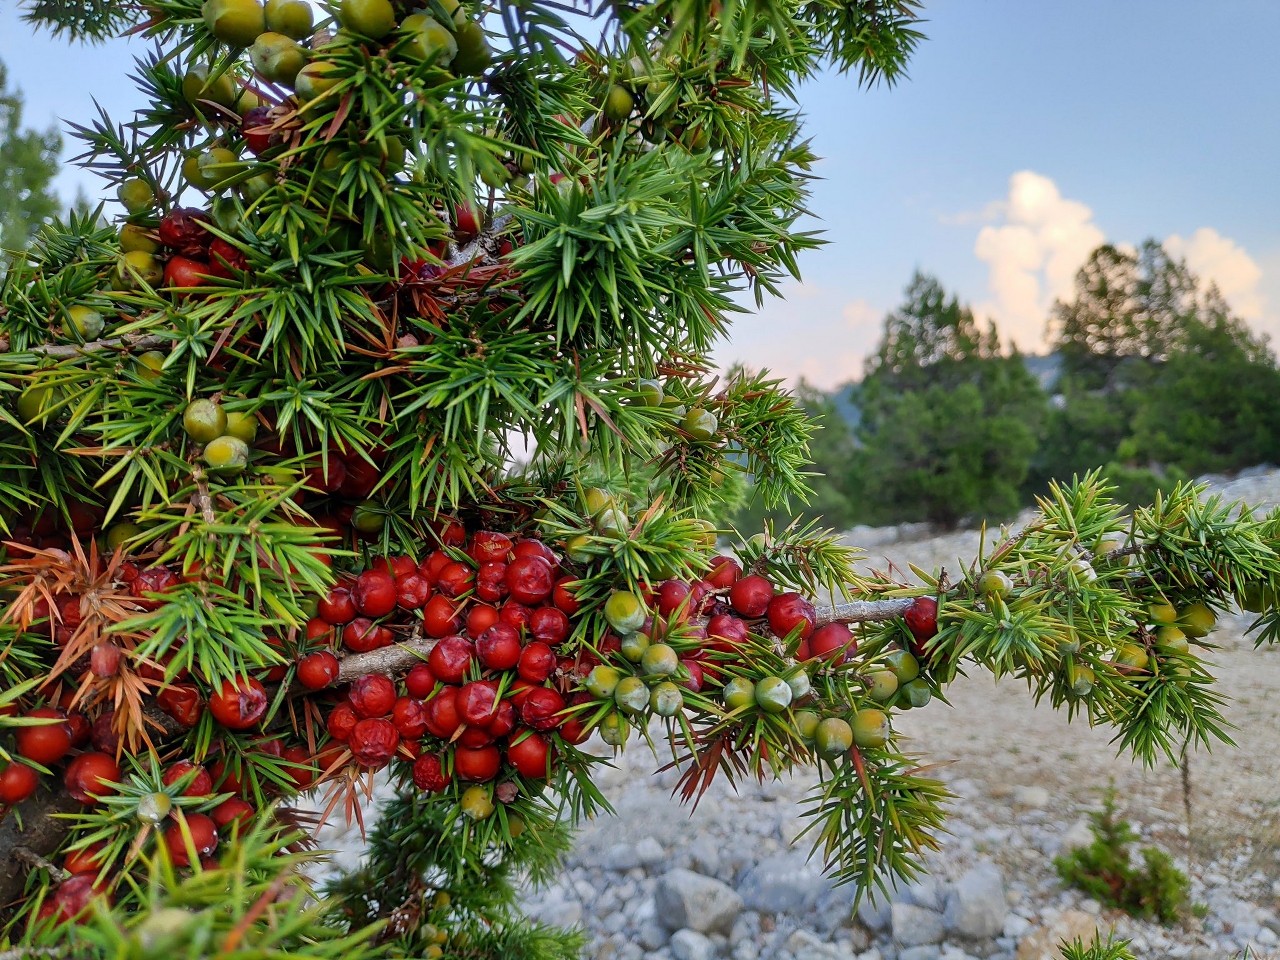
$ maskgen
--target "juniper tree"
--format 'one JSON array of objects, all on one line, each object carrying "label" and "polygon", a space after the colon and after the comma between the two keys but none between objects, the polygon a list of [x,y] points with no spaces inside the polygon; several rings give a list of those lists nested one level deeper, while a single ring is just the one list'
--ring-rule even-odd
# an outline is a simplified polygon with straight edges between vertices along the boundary
[{"label": "juniper tree", "polygon": [[[606,808],[582,743],[594,733],[618,749],[644,741],[682,770],[681,792],[692,803],[715,777],[771,777],[807,765],[822,775],[804,811],[815,850],[837,879],[871,890],[915,873],[942,824],[946,790],[897,740],[894,717],[929,705],[962,670],[1022,678],[1032,695],[1115,731],[1118,746],[1148,764],[1228,735],[1202,654],[1216,614],[1239,600],[1259,614],[1259,639],[1276,637],[1277,525],[1187,487],[1126,517],[1096,474],[1054,487],[1029,527],[992,536],[968,568],[896,578],[858,573],[858,553],[813,524],[719,531],[709,523],[729,476],[748,473],[771,505],[805,497],[809,421],[780,382],[745,370],[718,379],[707,359],[744,289],[769,297],[817,238],[797,230],[813,155],[800,133],[797,84],[828,63],[869,83],[898,79],[918,39],[915,3],[669,0],[589,9],[538,1],[492,6],[345,0],[324,20],[291,0],[150,0],[130,28],[155,42],[136,70],[145,104],[126,124],[102,115],[79,128],[86,165],[106,179],[127,210],[112,227],[78,214],[43,231],[1,291],[0,516],[4,524],[0,863],[9,943],[50,956],[573,956],[576,935],[527,925],[512,908],[516,883],[549,875],[567,844],[567,825]],[[372,829],[367,863],[311,900],[305,880],[312,823],[290,801],[315,790],[327,815],[365,821],[377,770],[397,795]],[[35,16],[83,30],[116,5],[40,4]]]}]

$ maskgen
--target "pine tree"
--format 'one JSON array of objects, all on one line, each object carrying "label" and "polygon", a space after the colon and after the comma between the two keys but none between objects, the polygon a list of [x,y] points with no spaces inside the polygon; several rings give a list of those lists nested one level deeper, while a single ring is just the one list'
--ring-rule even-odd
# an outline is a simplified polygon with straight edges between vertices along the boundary
[{"label": "pine tree", "polygon": [[2,251],[19,250],[25,247],[40,226],[55,216],[61,210],[59,201],[50,184],[58,169],[58,157],[62,148],[62,139],[55,128],[41,132],[23,128],[24,99],[20,90],[9,88],[7,68],[0,61],[0,273],[4,270],[8,256]]},{"label": "pine tree", "polygon": [[[823,778],[805,811],[816,850],[837,878],[870,889],[915,873],[942,824],[946,789],[896,739],[893,717],[926,706],[963,668],[1025,678],[1032,694],[1115,730],[1118,745],[1146,762],[1228,736],[1208,669],[1193,648],[1237,597],[1260,612],[1260,639],[1276,638],[1277,518],[1258,519],[1187,487],[1126,519],[1097,475],[1055,487],[1030,527],[996,535],[968,569],[919,574],[916,584],[858,575],[855,552],[811,524],[740,535],[708,524],[730,474],[749,474],[770,505],[805,496],[809,422],[779,381],[740,370],[719,381],[706,360],[742,285],[770,295],[816,238],[796,231],[811,160],[792,101],[798,82],[828,62],[868,83],[899,77],[918,39],[915,4],[686,0],[601,7],[597,21],[548,1],[477,8],[450,1],[345,0],[320,24],[295,0],[150,0],[134,28],[157,44],[137,70],[146,104],[127,125],[103,116],[80,129],[87,165],[110,182],[128,213],[115,227],[78,214],[43,231],[0,290],[0,518],[4,522],[0,870],[8,942],[45,957],[570,957],[577,936],[524,923],[512,908],[516,883],[553,872],[571,823],[606,806],[581,743],[594,731],[615,748],[643,739],[681,765],[683,796],[694,801],[715,776],[765,777],[816,764]],[[372,833],[368,863],[312,900],[305,882],[310,820],[287,803],[301,791],[323,791],[330,815],[364,818],[375,771],[390,777],[397,795]],[[43,4],[55,24],[92,22],[93,4]]]}]

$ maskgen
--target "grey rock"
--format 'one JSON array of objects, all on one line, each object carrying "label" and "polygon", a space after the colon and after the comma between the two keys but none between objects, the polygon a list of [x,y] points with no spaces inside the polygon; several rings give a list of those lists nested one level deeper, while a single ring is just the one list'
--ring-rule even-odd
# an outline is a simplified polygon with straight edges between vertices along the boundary
[{"label": "grey rock", "polygon": [[651,836],[646,836],[637,843],[634,849],[640,866],[649,867],[660,863],[666,859],[666,853],[661,843],[655,838]]},{"label": "grey rock", "polygon": [[914,946],[940,943],[945,933],[943,916],[938,912],[907,903],[894,903],[891,909],[891,920],[893,939],[902,946]]},{"label": "grey rock", "polygon": [[788,818],[780,821],[778,827],[779,835],[784,845],[788,848],[796,847],[800,836],[808,826],[808,822],[799,818]]},{"label": "grey rock", "polygon": [[898,960],[937,960],[940,956],[940,952],[938,947],[933,945],[919,945],[899,952],[898,956]]},{"label": "grey rock", "polygon": [[798,913],[812,908],[823,894],[832,888],[832,881],[823,874],[820,863],[809,860],[806,851],[795,850],[765,858],[747,871],[738,885],[743,899],[748,906],[763,913]]},{"label": "grey rock", "polygon": [[975,866],[965,873],[956,884],[948,900],[945,915],[946,929],[966,937],[985,939],[996,937],[1002,933],[1007,912],[1007,905],[1002,875],[994,864],[984,862]]},{"label": "grey rock", "polygon": [[669,871],[661,877],[656,890],[656,917],[669,929],[690,928],[696,932],[705,933],[716,931],[727,932],[743,908],[743,898],[729,886],[717,880],[683,869]]},{"label": "grey rock", "polygon": [[704,834],[696,838],[688,846],[685,852],[690,868],[700,873],[710,876],[716,876],[721,866],[720,843],[710,835]]},{"label": "grey rock", "polygon": [[1050,803],[1050,795],[1048,790],[1041,786],[1016,786],[1013,791],[1013,800],[1016,805],[1036,809],[1042,809]]},{"label": "grey rock", "polygon": [[853,902],[857,892],[856,888],[852,883],[826,891],[818,900],[814,908],[816,929],[826,934],[853,923],[854,917]]},{"label": "grey rock", "polygon": [[928,876],[909,885],[906,889],[907,902],[934,911],[941,912],[945,910],[946,904],[950,891],[947,885],[935,877]]},{"label": "grey rock", "polygon": [[733,949],[732,956],[733,960],[758,960],[759,956],[759,948],[754,941],[747,940],[737,944]]},{"label": "grey rock", "polygon": [[641,861],[635,845],[628,843],[619,843],[609,848],[604,857],[604,864],[607,869],[625,872],[641,865]]},{"label": "grey rock", "polygon": [[713,960],[715,953],[715,947],[711,940],[701,933],[691,929],[685,928],[677,931],[672,935],[669,946],[672,955],[678,960]]},{"label": "grey rock", "polygon": [[729,943],[735,947],[745,941],[754,941],[760,936],[760,916],[756,912],[748,910],[741,913],[735,921],[729,934]]},{"label": "grey rock", "polygon": [[787,938],[784,945],[795,960],[841,960],[849,954],[836,945],[825,942],[820,938],[808,930],[798,929]]},{"label": "grey rock", "polygon": [[554,885],[543,891],[539,899],[526,904],[525,910],[530,919],[554,926],[569,927],[575,926],[582,920],[583,912],[582,904],[565,887]]},{"label": "grey rock", "polygon": [[657,950],[669,941],[669,932],[655,919],[650,919],[642,924],[639,928],[636,935],[636,941],[647,950]]},{"label": "grey rock", "polygon": [[841,938],[848,943],[851,950],[856,953],[864,952],[871,947],[872,938],[870,933],[861,924],[856,924],[841,932]]},{"label": "grey rock", "polygon": [[882,932],[888,930],[891,924],[891,903],[881,895],[874,898],[867,896],[860,901],[857,911],[857,917],[866,927],[875,932]]},{"label": "grey rock", "polygon": [[1016,941],[1027,934],[1032,928],[1032,923],[1027,919],[1012,913],[1007,916],[1003,927],[1002,934],[1005,937]]},{"label": "grey rock", "polygon": [[1093,841],[1093,834],[1090,823],[1086,818],[1080,818],[1074,822],[1062,837],[1058,849],[1059,855],[1065,855],[1073,851],[1089,847]]}]

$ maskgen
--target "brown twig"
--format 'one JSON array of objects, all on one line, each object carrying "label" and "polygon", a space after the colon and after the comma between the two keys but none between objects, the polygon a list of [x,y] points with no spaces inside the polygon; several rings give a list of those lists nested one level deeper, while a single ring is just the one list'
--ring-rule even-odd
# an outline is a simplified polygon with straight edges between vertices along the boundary
[{"label": "brown twig", "polygon": [[196,490],[191,499],[193,504],[198,508],[205,523],[213,525],[216,521],[216,517],[203,468],[194,466],[192,473],[196,486]]},{"label": "brown twig", "polygon": [[433,639],[418,638],[367,652],[344,657],[340,662],[339,683],[349,682],[367,674],[379,673],[391,676],[402,674],[427,657],[437,641]]},{"label": "brown twig", "polygon": [[27,864],[32,868],[45,870],[55,882],[60,882],[68,876],[66,872],[35,852],[24,846],[17,846],[12,853],[12,857]]},{"label": "brown twig", "polygon": [[815,607],[815,620],[818,627],[830,623],[851,623],[880,622],[902,616],[914,602],[915,598],[902,598],[868,601],[851,601],[830,606],[824,605]]},{"label": "brown twig", "polygon": [[88,342],[82,344],[66,345],[45,344],[20,352],[44,355],[57,358],[72,358],[88,353],[107,350],[145,350],[163,346],[169,342],[166,338],[154,335],[127,335]]},{"label": "brown twig", "polygon": [[505,214],[491,220],[476,238],[463,247],[459,248],[444,262],[450,267],[457,267],[474,261],[481,253],[494,256],[497,248],[499,235],[513,222],[514,218],[512,214]]}]

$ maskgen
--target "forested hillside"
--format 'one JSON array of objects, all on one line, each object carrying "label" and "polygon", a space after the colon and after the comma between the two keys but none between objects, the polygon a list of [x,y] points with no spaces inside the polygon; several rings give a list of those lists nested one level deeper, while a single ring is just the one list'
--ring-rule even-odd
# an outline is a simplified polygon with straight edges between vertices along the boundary
[{"label": "forested hillside", "polygon": [[[1005,347],[995,324],[984,324],[935,277],[919,273],[908,283],[902,304],[885,318],[880,344],[856,382],[829,395],[804,386],[800,396],[824,427],[815,441],[815,495],[805,513],[835,527],[928,520],[946,527],[978,520],[1003,521],[1047,489],[1049,481],[1104,467],[1127,502],[1143,502],[1182,479],[1208,473],[1229,473],[1260,463],[1280,461],[1280,372],[1271,345],[1232,312],[1215,287],[1203,283],[1152,239],[1134,254],[1109,245],[1097,248],[1078,274],[1071,300],[1057,302],[1047,320],[1049,356],[1027,357]],[[734,519],[752,525],[762,512],[748,488]]]}]

